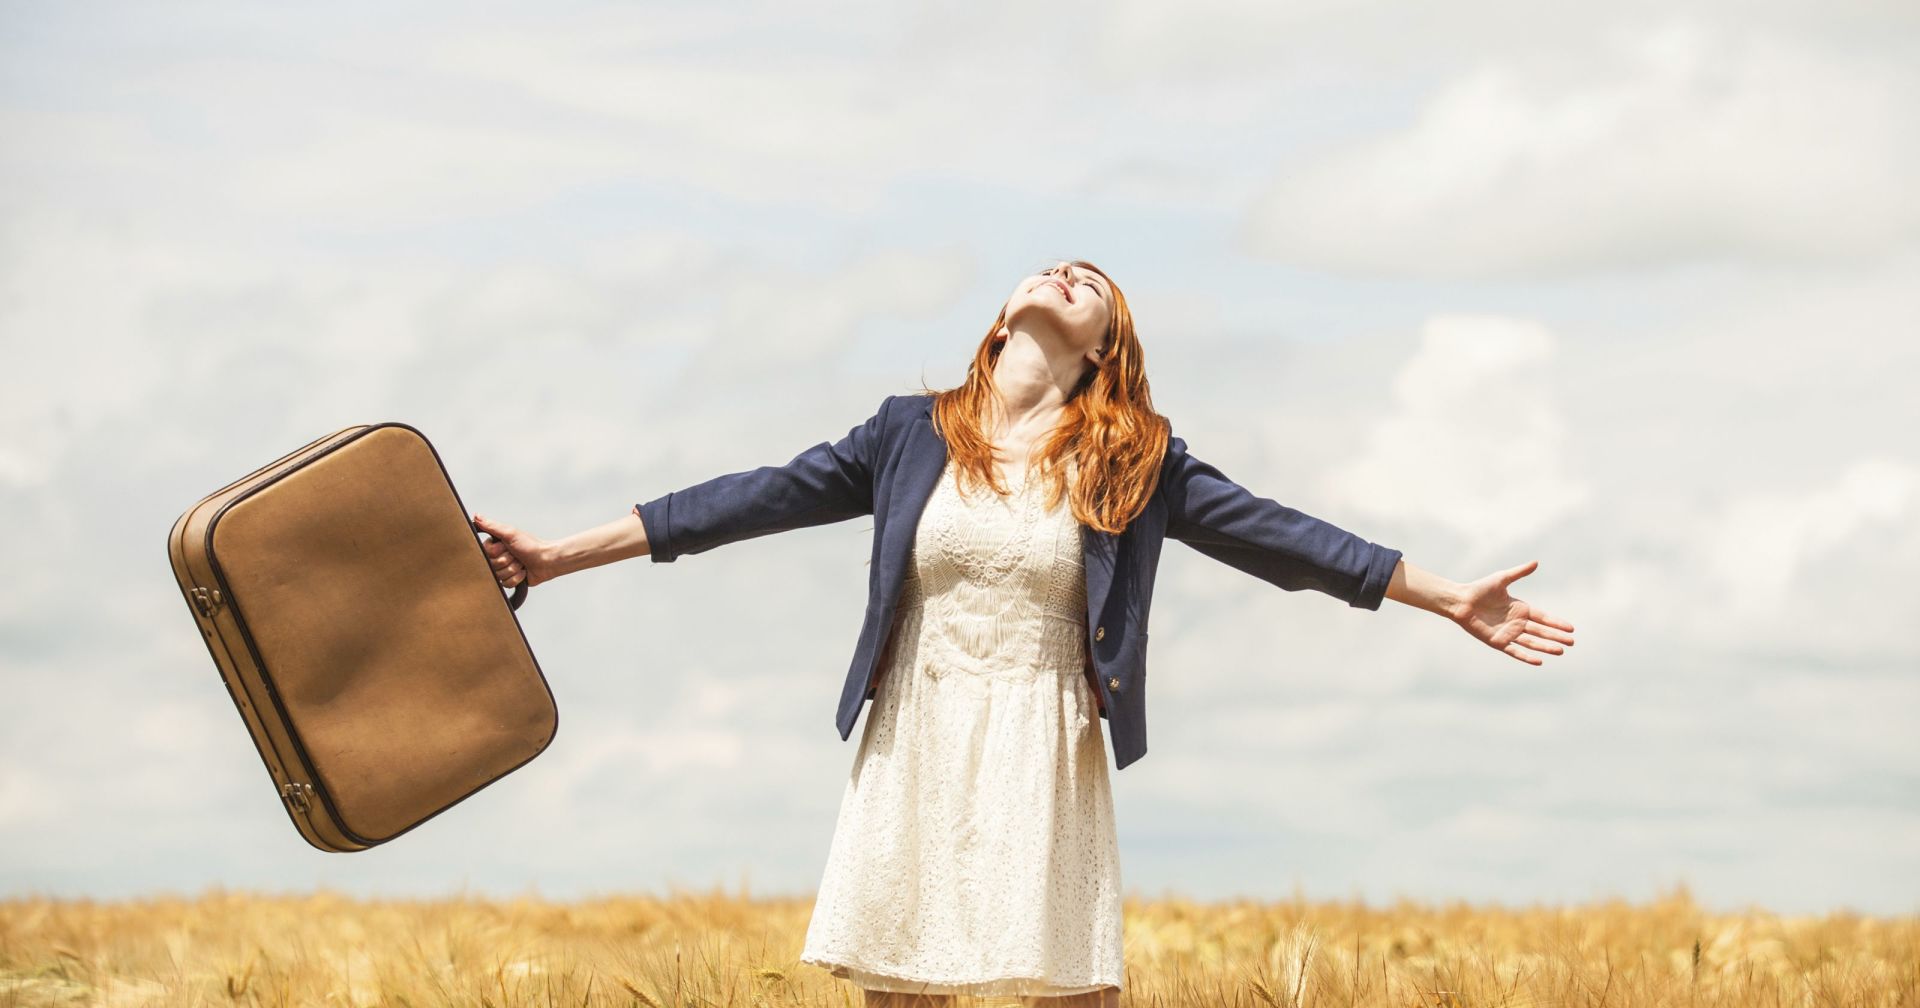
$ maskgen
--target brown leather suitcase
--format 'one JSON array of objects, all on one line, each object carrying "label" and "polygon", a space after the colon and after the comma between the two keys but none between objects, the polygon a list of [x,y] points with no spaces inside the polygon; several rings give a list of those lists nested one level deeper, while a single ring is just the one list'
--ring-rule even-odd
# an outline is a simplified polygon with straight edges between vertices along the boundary
[{"label": "brown leather suitcase", "polygon": [[516,617],[526,585],[505,596],[466,511],[430,442],[412,426],[392,422],[348,427],[327,435],[204,497],[176,521],[169,535],[170,561],[197,626],[295,827],[312,846],[329,852],[357,851],[390,841],[525,764],[545,749],[558,729],[555,701]]}]

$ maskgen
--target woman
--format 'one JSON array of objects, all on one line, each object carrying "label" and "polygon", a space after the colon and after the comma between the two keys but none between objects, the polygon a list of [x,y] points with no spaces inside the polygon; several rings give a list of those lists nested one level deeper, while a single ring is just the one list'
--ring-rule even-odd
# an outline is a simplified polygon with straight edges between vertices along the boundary
[{"label": "woman", "polygon": [[1021,279],[990,328],[962,386],[930,395],[889,396],[873,417],[836,444],[815,446],[783,466],[730,474],[636,505],[630,517],[554,542],[475,515],[501,585],[539,584],[565,573],[644,554],[659,563],[763,534],[872,514],[876,520],[868,613],[837,719],[844,740],[865,700],[874,702],[846,787],[801,959],[864,987],[868,1005],[947,1002],[966,995],[1062,1005],[1117,1005],[1122,979],[1121,881],[1101,720],[1110,722],[1117,768],[1145,754],[1145,628],[1160,543],[1169,537],[1289,591],[1309,587],[1372,610],[1386,597],[1448,617],[1483,642],[1531,665],[1573,643],[1572,627],[1508,595],[1507,585],[1535,568],[1532,562],[1461,585],[1413,566],[1393,550],[1249,492],[1191,454],[1153,407],[1126,299],[1102,270],[1076,259]]}]

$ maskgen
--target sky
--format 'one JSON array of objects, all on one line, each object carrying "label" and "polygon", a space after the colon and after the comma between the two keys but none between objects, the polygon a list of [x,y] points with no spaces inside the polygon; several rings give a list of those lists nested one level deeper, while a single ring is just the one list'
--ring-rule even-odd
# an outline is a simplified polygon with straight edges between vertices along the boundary
[{"label": "sky", "polygon": [[559,734],[540,757],[391,843],[349,855],[314,851],[294,832],[193,624],[162,548],[174,520],[208,492],[321,435],[353,424],[404,421],[432,440],[466,508],[554,539],[622,517],[637,502],[839,439],[889,395],[954,385],[1019,278],[1065,257],[1101,265],[1132,304],[1154,401],[1192,451],[1242,484],[1462,581],[1537,559],[1512,592],[1578,627],[1574,648],[1536,668],[1495,652],[1441,618],[1391,601],[1370,612],[1311,591],[1285,592],[1170,541],[1151,617],[1149,754],[1111,777],[1128,895],[1546,904],[1652,900],[1679,887],[1719,911],[1920,913],[1920,439],[1920,9],[1908,3],[1116,2],[1097,5],[955,4],[0,4],[0,507],[10,576],[0,580],[0,895],[116,898],[226,890],[586,896],[718,887],[761,895],[813,893],[860,733],[841,741],[832,719],[865,599],[870,520],[789,531],[657,565],[639,557],[536,586],[517,616],[559,707]]}]

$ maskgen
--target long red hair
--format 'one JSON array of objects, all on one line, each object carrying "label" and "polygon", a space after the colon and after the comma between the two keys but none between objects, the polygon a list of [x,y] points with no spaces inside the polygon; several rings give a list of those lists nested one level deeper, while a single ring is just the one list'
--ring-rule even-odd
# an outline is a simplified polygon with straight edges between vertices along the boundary
[{"label": "long red hair", "polygon": [[[1046,480],[1046,506],[1051,510],[1066,495],[1078,522],[1106,532],[1119,533],[1143,511],[1155,488],[1170,436],[1170,424],[1153,408],[1141,349],[1124,293],[1103,270],[1084,260],[1069,260],[1074,267],[1094,272],[1105,280],[1112,295],[1111,320],[1100,365],[1089,366],[1069,394],[1052,434],[1035,450],[1028,478]],[[935,430],[944,440],[962,486],[986,486],[1003,495],[1010,492],[996,477],[991,444],[981,427],[996,395],[991,373],[1004,342],[996,338],[1006,325],[1006,308],[1004,304],[976,352],[964,382],[953,389],[924,391],[934,396],[932,415]],[[1068,486],[1066,459],[1071,458],[1077,475]]]}]

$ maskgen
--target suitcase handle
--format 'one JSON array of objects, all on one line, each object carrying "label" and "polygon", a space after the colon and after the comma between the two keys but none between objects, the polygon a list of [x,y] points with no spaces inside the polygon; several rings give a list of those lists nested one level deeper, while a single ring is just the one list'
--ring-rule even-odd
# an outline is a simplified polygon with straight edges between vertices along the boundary
[{"label": "suitcase handle", "polygon": [[[528,589],[524,578],[521,583],[515,586],[508,600],[510,610],[517,611],[523,603],[527,595]],[[492,535],[482,532],[482,543],[498,541]],[[479,525],[470,521],[470,525],[479,532]]]}]

